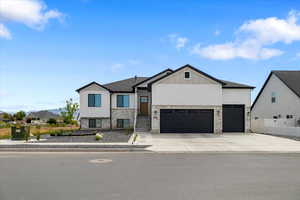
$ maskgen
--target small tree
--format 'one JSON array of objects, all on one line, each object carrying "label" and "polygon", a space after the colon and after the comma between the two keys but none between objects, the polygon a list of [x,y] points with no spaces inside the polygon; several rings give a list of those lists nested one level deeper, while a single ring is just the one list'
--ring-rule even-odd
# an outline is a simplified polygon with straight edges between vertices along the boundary
[{"label": "small tree", "polygon": [[13,121],[14,119],[14,118],[11,114],[7,113],[3,113],[3,119],[9,121]]},{"label": "small tree", "polygon": [[47,122],[49,124],[57,124],[57,120],[54,118],[49,118]]},{"label": "small tree", "polygon": [[61,115],[65,123],[69,124],[72,123],[73,119],[74,119],[74,115],[78,109],[79,107],[78,103],[74,103],[72,99],[71,97],[71,99],[66,101],[66,105],[64,109],[62,110],[61,108]]},{"label": "small tree", "polygon": [[20,111],[16,113],[15,112],[14,116],[16,120],[23,120],[26,115],[27,114],[23,111]]}]

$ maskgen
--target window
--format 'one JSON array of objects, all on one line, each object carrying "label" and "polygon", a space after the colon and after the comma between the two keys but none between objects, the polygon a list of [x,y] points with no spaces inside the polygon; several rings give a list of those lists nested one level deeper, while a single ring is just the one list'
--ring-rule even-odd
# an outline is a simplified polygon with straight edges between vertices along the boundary
[{"label": "window", "polygon": [[140,98],[140,102],[143,103],[147,103],[148,101],[148,97],[146,96],[141,96]]},{"label": "window", "polygon": [[117,95],[117,107],[129,107],[129,95]]},{"label": "window", "polygon": [[129,128],[130,124],[128,123],[130,122],[129,119],[117,119],[117,128]]},{"label": "window", "polygon": [[274,92],[272,92],[271,97],[271,103],[276,103],[276,93]]},{"label": "window", "polygon": [[101,94],[88,94],[88,107],[101,107]]},{"label": "window", "polygon": [[100,119],[89,119],[89,128],[102,128],[102,120]]},{"label": "window", "polygon": [[185,72],[184,75],[185,80],[186,79],[190,79],[190,72]]},{"label": "window", "polygon": [[287,115],[286,118],[288,119],[292,119],[293,117],[293,115]]}]

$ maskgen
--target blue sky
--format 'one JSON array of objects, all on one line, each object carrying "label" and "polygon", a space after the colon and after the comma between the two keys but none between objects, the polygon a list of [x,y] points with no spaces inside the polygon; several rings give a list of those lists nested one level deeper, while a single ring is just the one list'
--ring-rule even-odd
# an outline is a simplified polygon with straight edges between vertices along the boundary
[{"label": "blue sky", "polygon": [[109,0],[105,1],[91,0],[46,0],[42,1],[32,0],[0,0],[0,111],[34,110],[58,108],[63,106],[66,99],[72,98],[78,101],[78,96],[75,90],[83,85],[93,81],[105,83],[134,76],[150,76],[167,68],[176,68],[186,64],[190,64],[209,74],[218,78],[252,85],[258,87],[251,93],[254,98],[271,70],[299,70],[300,52],[300,22],[298,22],[300,7],[300,3],[296,1],[203,1],[179,0],[123,1]]}]

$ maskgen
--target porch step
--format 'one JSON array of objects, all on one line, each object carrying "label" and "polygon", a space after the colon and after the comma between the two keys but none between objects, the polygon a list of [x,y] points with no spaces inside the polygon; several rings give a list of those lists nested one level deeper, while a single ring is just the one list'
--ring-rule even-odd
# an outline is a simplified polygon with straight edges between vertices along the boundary
[{"label": "porch step", "polygon": [[150,129],[150,118],[149,116],[145,116],[139,115],[138,114],[137,119],[135,130],[138,132],[142,132],[149,131]]}]

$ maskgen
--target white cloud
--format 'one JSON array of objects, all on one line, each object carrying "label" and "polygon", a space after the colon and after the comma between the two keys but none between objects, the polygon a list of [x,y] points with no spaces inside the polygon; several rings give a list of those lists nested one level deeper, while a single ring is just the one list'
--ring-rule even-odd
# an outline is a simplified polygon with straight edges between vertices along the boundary
[{"label": "white cloud", "polygon": [[272,48],[268,48],[267,46],[281,42],[287,44],[300,40],[300,26],[297,22],[299,15],[299,13],[295,11],[291,11],[286,19],[280,19],[273,17],[263,19],[251,20],[245,23],[238,29],[237,33],[237,37],[234,42],[229,42],[221,44],[208,45],[203,47],[198,44],[192,49],[192,53],[199,55],[202,57],[211,59],[220,60],[225,60],[237,58],[250,59],[268,59],[273,57],[282,55],[284,52],[278,49]]},{"label": "white cloud", "polygon": [[186,43],[187,45],[188,40],[189,39],[185,37],[181,37],[176,34],[171,34],[169,35],[168,36],[168,37],[171,43],[173,43],[175,45],[176,49],[180,50],[181,48],[185,47]]},{"label": "white cloud", "polygon": [[296,56],[299,57],[300,57],[300,52],[296,53]]},{"label": "white cloud", "polygon": [[62,20],[63,16],[64,15],[60,12],[56,10],[48,10],[46,4],[43,2],[39,0],[1,0],[0,5],[0,21],[5,22],[14,22],[21,23],[27,25],[27,26],[37,30],[43,30],[45,26],[48,22],[51,19],[55,19]]},{"label": "white cloud", "polygon": [[220,31],[218,30],[217,29],[214,33],[215,37],[216,36],[220,35]]},{"label": "white cloud", "polygon": [[2,24],[0,24],[0,37],[4,38],[5,39],[11,39],[11,35],[8,29]]},{"label": "white cloud", "polygon": [[117,72],[121,70],[124,66],[124,65],[120,63],[115,63],[117,64],[113,64],[111,67],[111,71],[113,72]]}]

